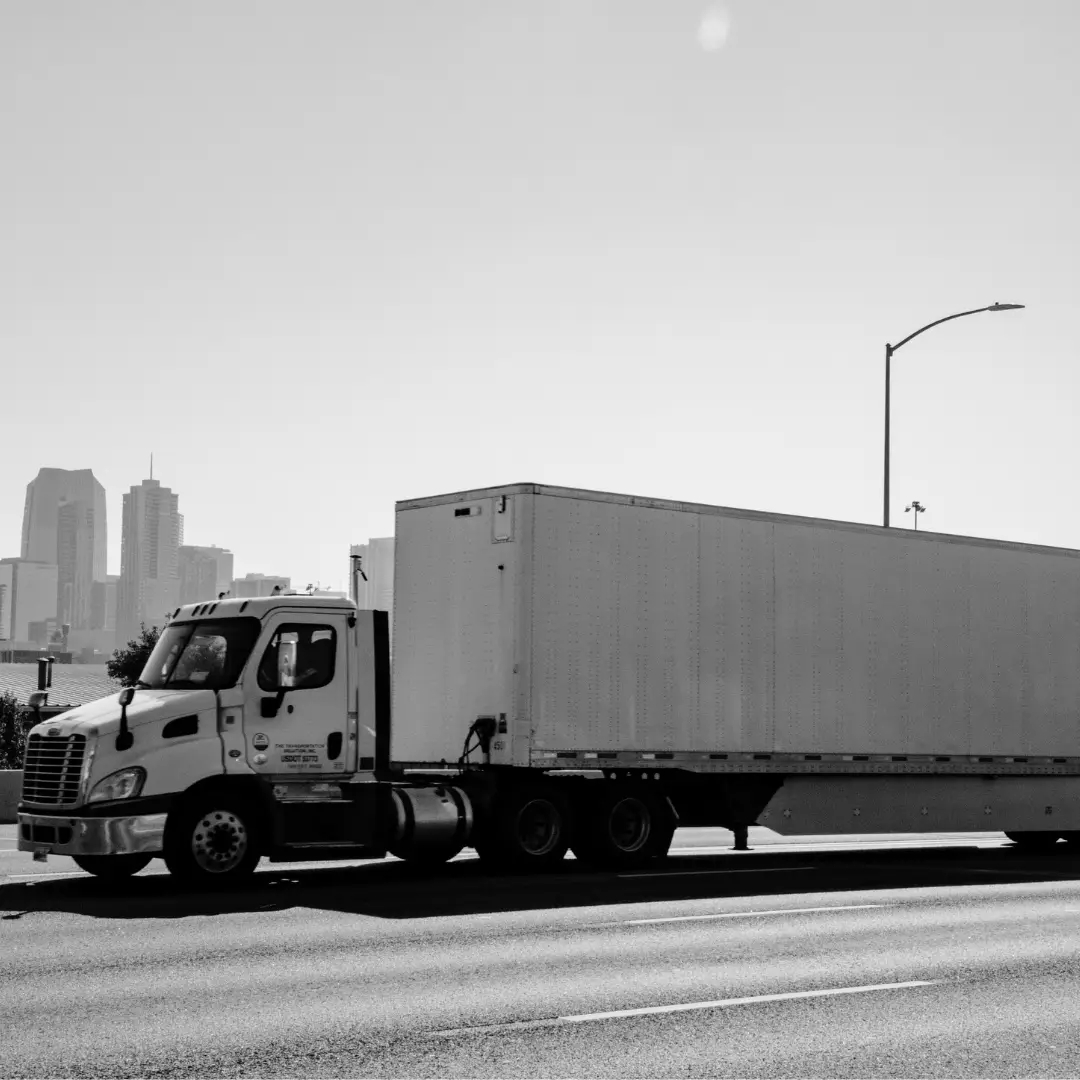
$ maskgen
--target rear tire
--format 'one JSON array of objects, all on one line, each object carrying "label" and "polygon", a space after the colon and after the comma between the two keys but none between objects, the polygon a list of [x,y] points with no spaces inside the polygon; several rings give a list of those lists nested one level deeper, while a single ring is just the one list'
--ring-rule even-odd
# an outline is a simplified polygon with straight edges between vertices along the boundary
[{"label": "rear tire", "polygon": [[230,793],[207,792],[194,798],[170,816],[165,835],[164,858],[170,873],[185,883],[226,886],[251,875],[261,858],[261,833],[257,812],[251,804]]},{"label": "rear tire", "polygon": [[604,791],[581,807],[579,832],[572,847],[576,857],[599,867],[613,869],[628,869],[644,865],[653,859],[666,854],[671,842],[675,827],[674,818],[666,802],[650,794],[633,793],[625,790]]},{"label": "rear tire", "polygon": [[1029,850],[1049,850],[1055,846],[1061,834],[1042,831],[1032,831],[1010,832],[1006,831],[1005,836],[1019,847]]},{"label": "rear tire", "polygon": [[92,855],[72,856],[74,862],[84,871],[106,881],[117,881],[126,879],[138,873],[152,861],[153,856],[148,854],[117,854],[113,855]]},{"label": "rear tire", "polygon": [[483,861],[504,870],[546,872],[562,862],[570,844],[572,824],[569,803],[562,793],[546,786],[535,786],[516,791],[507,791],[496,795],[488,820],[478,829],[474,844],[478,854]]}]

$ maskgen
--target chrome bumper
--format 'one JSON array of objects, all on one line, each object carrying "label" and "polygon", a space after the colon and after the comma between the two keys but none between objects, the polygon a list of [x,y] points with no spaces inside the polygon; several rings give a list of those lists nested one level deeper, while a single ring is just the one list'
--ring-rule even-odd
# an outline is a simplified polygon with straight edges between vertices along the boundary
[{"label": "chrome bumper", "polygon": [[167,815],[163,813],[128,817],[92,818],[65,817],[18,813],[18,850],[60,855],[104,855],[138,853],[161,853]]}]

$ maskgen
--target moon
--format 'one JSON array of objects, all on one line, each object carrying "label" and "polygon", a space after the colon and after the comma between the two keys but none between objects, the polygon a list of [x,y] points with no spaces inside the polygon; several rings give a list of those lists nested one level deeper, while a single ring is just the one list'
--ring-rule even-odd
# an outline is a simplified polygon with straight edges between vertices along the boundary
[{"label": "moon", "polygon": [[713,5],[704,12],[701,18],[698,29],[698,41],[702,50],[706,52],[717,52],[724,48],[729,38],[731,27],[731,19],[727,10],[720,5]]}]

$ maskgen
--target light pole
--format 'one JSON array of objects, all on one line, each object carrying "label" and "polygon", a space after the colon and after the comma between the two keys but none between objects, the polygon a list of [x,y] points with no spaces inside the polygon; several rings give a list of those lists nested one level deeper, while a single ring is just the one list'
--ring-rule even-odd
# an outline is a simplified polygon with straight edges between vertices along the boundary
[{"label": "light pole", "polygon": [[984,312],[1012,310],[1024,308],[1021,304],[995,303],[986,307],[958,313],[939,319],[924,326],[910,334],[895,345],[885,344],[885,407],[884,430],[884,496],[883,525],[887,528],[890,523],[889,509],[890,483],[890,396],[891,362],[893,353],[917,336],[928,330],[945,322],[962,317]]},{"label": "light pole", "polygon": [[915,500],[905,508],[905,512],[910,512],[914,511],[914,528],[916,532],[918,528],[918,514],[925,512],[926,508],[919,501]]}]

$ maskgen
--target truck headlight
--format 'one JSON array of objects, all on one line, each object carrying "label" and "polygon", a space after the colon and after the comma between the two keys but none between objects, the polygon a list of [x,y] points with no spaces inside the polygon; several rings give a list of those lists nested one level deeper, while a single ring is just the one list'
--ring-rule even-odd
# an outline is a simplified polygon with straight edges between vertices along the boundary
[{"label": "truck headlight", "polygon": [[131,798],[137,796],[141,790],[147,774],[142,767],[129,767],[110,774],[95,785],[88,796],[88,802],[117,800]]}]

